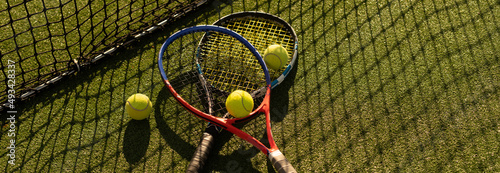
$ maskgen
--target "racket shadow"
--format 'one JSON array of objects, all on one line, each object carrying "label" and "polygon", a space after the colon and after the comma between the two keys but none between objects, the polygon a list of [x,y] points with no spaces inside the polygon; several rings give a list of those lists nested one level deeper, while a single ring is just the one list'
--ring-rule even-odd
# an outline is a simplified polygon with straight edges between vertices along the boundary
[{"label": "racket shadow", "polygon": [[[155,118],[156,123],[159,131],[165,142],[167,142],[168,146],[178,153],[183,159],[189,160],[192,156],[192,152],[196,149],[192,142],[190,142],[188,138],[187,140],[185,135],[193,136],[192,133],[200,133],[195,131],[201,127],[193,127],[193,124],[197,124],[200,126],[202,125],[200,120],[180,106],[175,100],[170,93],[166,87],[163,87],[159,93],[158,92],[156,103],[154,104]],[[190,81],[194,81],[198,80],[195,75],[192,75],[192,73],[182,74]],[[183,128],[188,131],[181,132],[180,128],[174,128],[183,123],[188,123],[187,127]],[[179,82],[174,79],[170,82]],[[200,139],[197,138],[192,140],[196,141]],[[186,134],[183,136],[179,135],[181,134]],[[171,123],[172,120],[174,124]]]},{"label": "racket shadow", "polygon": [[288,115],[289,107],[288,109],[290,97],[289,96],[289,92],[292,87],[294,84],[298,66],[299,66],[299,61],[296,61],[294,66],[291,70],[288,75],[282,82],[282,83],[273,88],[271,94],[272,96],[270,101],[271,107],[271,120],[274,122],[281,122]]}]

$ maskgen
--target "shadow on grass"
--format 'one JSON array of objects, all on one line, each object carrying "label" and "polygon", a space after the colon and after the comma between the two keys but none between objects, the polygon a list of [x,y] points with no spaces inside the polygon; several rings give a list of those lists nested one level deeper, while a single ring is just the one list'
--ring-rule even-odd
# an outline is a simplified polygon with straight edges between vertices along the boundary
[{"label": "shadow on grass", "polygon": [[164,106],[166,105],[179,104],[175,102],[167,88],[163,87],[156,97],[156,103],[154,104],[155,110],[155,118],[158,129],[161,135],[167,143],[169,147],[170,147],[174,150],[181,155],[182,158],[189,160],[191,157],[190,151],[194,151],[195,147],[192,144],[180,137],[173,126],[175,126],[178,124],[170,124],[164,119],[176,118],[180,119],[183,117],[172,115],[170,111],[165,111],[165,109],[170,107]]},{"label": "shadow on grass", "polygon": [[124,156],[127,162],[131,164],[135,164],[143,158],[148,148],[150,139],[151,131],[150,127],[149,118],[142,120],[130,120],[125,130],[123,142],[123,150]]},{"label": "shadow on grass", "polygon": [[[496,22],[494,10],[499,8],[497,4],[490,4],[490,8],[477,7],[464,1],[457,1],[448,6],[417,1],[402,6],[396,1],[377,1],[376,9],[368,13],[369,1],[359,1],[355,6],[338,1],[331,6],[323,5],[319,2],[310,7],[306,5],[289,16],[280,14],[296,26],[300,40],[298,63],[288,78],[272,92],[271,105],[272,122],[280,122],[287,118],[293,119],[290,124],[295,129],[288,132],[275,130],[275,137],[291,135],[278,142],[279,147],[294,146],[286,149],[285,157],[292,156],[294,166],[303,170],[317,168],[325,172],[362,170],[369,167],[386,166],[381,169],[398,171],[418,168],[420,163],[425,168],[441,172],[444,166],[456,166],[455,161],[470,161],[479,173],[495,163],[496,159],[479,152],[475,158],[460,157],[469,155],[461,150],[478,151],[488,146],[480,141],[492,142],[484,136],[491,130],[499,130],[494,114],[499,111],[483,102],[497,101],[500,89],[497,81],[499,62],[497,46],[498,24],[487,30],[481,28],[489,25],[488,18]],[[143,133],[151,133],[149,127],[143,127],[140,122],[113,120],[113,116],[123,116],[121,103],[130,91],[114,88],[118,86],[135,87],[129,84],[131,78],[144,75],[141,71],[125,74],[126,78],[119,78],[120,73],[134,71],[130,65],[130,69],[118,70],[134,56],[119,57],[120,53],[111,59],[105,60],[88,71],[79,72],[78,77],[71,77],[62,85],[55,86],[52,91],[40,94],[18,111],[30,110],[35,113],[45,109],[48,115],[22,115],[16,125],[28,130],[16,142],[22,146],[30,146],[29,153],[20,155],[18,165],[13,168],[26,171],[43,169],[61,171],[65,169],[81,169],[80,162],[88,162],[87,170],[112,171],[114,163],[115,171],[121,170],[122,152],[128,163],[138,165],[148,158],[144,154],[149,143]],[[163,141],[186,161],[190,159],[197,143],[196,135],[189,139],[176,126],[189,117],[176,117],[179,112],[166,113],[161,105],[178,105],[164,86],[157,95],[155,106],[155,120]],[[264,156],[248,144],[238,148],[238,142],[232,142],[233,135],[226,132],[219,138],[207,164],[207,171],[228,171],[257,172],[249,159]],[[377,162],[380,157],[403,158],[397,166]],[[211,8],[190,16],[214,16],[218,13]],[[425,151],[436,153],[426,157],[432,162],[423,162],[419,160]],[[326,156],[325,160],[310,167],[315,156]],[[236,148],[226,155],[216,153],[228,146]],[[108,106],[97,116],[95,110],[108,102]],[[157,160],[159,165],[169,165],[175,168],[175,163],[161,163],[166,156]],[[453,15],[454,9],[464,9],[463,16]],[[264,143],[263,127],[255,130]],[[308,2],[293,1],[292,5],[301,7]],[[471,62],[462,66],[452,66],[456,61]],[[453,135],[466,137],[453,139],[459,143],[455,145],[449,137]],[[191,127],[191,132],[203,129],[203,125]],[[278,13],[292,11],[291,5],[282,9]],[[458,131],[464,128],[472,128],[479,126],[480,130]],[[316,151],[325,144],[333,149],[324,148],[324,153]],[[266,10],[271,10],[271,4],[259,5]],[[362,156],[367,155],[361,162],[351,156]],[[405,144],[401,139],[413,139],[413,143]],[[98,92],[93,92],[95,86],[105,86]],[[214,2],[213,7],[230,8]],[[99,81],[93,78],[103,78],[110,74],[111,78]],[[451,151],[442,158],[436,158],[446,151]],[[479,125],[457,126],[471,122]],[[408,158],[394,156],[390,153],[398,153]],[[170,118],[182,119],[177,122],[169,122]],[[443,151],[432,146],[446,146]],[[268,162],[268,172],[275,171]],[[112,128],[115,123],[121,124],[119,128]],[[137,92],[141,89],[139,80],[137,84]],[[447,21],[460,20],[451,25]],[[156,67],[147,69],[157,73]],[[398,152],[394,152],[396,148],[406,148]],[[178,111],[187,113],[181,106]],[[82,136],[83,132],[95,134]],[[427,125],[435,128],[423,129]],[[125,140],[115,144],[114,140]],[[213,23],[205,18],[205,23]],[[481,156],[489,160],[481,161]],[[355,150],[360,147],[367,150]],[[160,146],[159,151],[166,151]],[[89,157],[83,152],[90,152]],[[124,136],[119,135],[125,130]],[[312,12],[312,17],[306,16]]]}]

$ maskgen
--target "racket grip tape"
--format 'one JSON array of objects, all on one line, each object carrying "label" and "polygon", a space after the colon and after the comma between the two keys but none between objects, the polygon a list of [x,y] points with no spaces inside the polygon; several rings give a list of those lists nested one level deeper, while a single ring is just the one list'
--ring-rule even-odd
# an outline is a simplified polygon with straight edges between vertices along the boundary
[{"label": "racket grip tape", "polygon": [[268,156],[275,169],[276,169],[278,173],[295,173],[297,172],[294,168],[281,152],[278,150],[269,153],[269,156]]},{"label": "racket grip tape", "polygon": [[196,149],[194,154],[186,171],[188,173],[196,173],[201,171],[209,155],[211,149],[214,142],[214,136],[208,132],[204,132],[200,143]]}]

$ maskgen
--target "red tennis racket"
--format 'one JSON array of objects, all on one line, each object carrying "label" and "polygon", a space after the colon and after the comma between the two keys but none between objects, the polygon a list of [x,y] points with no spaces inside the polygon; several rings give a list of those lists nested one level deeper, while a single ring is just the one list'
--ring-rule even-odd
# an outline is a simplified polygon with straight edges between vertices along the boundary
[{"label": "red tennis racket", "polygon": [[[241,35],[246,39],[260,52],[264,52],[267,47],[272,44],[278,44],[283,46],[287,51],[290,57],[288,62],[279,70],[270,70],[270,74],[272,82],[271,87],[273,88],[280,84],[288,75],[293,68],[297,58],[298,39],[294,30],[286,21],[276,16],[267,13],[259,12],[238,12],[223,17],[214,23],[213,25],[221,26],[234,31]],[[203,169],[212,147],[216,139],[220,134],[222,130],[217,126],[209,122],[202,136],[200,143],[194,153],[186,172],[198,172]],[[217,112],[225,112],[224,106],[220,106],[211,110]],[[263,97],[258,97],[254,96],[254,100],[262,100]],[[202,39],[200,45],[204,43],[207,39]],[[230,117],[227,112],[224,117]]]},{"label": "red tennis racket", "polygon": [[[207,25],[187,28],[176,33],[169,37],[162,46],[158,59],[159,70],[166,86],[177,101],[186,109],[198,117],[232,133],[251,144],[267,155],[273,165],[278,172],[296,172],[293,167],[279,150],[273,138],[271,130],[270,107],[271,80],[269,72],[261,56],[252,44],[236,32],[217,26]],[[214,111],[214,108],[221,107],[214,104],[224,101],[231,92],[238,89],[249,92],[255,98],[263,97],[262,102],[256,99],[257,103],[250,115],[242,118],[232,118],[226,117],[218,111]],[[234,124],[247,121],[260,113],[264,113],[266,121],[266,132],[269,143],[269,148],[247,133],[234,126]],[[187,40],[199,37],[201,32],[203,35],[194,57],[183,56],[182,52],[189,51],[187,47],[191,47],[196,45],[186,45],[182,40]],[[196,74],[199,82],[192,82],[192,74]],[[182,80],[196,85],[187,85]],[[169,83],[170,79],[180,82]],[[172,50],[168,47],[181,48]],[[201,95],[204,99],[199,99]]]}]

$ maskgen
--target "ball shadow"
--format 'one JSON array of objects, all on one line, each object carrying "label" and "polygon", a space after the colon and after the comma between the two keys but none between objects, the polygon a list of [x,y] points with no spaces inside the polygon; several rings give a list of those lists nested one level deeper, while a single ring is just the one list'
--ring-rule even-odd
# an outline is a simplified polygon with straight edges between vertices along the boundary
[{"label": "ball shadow", "polygon": [[130,120],[126,128],[124,135],[123,146],[123,150],[124,156],[127,162],[131,164],[137,163],[139,161],[144,157],[146,152],[149,145],[150,138],[151,132],[149,121],[149,119],[142,120]]}]

